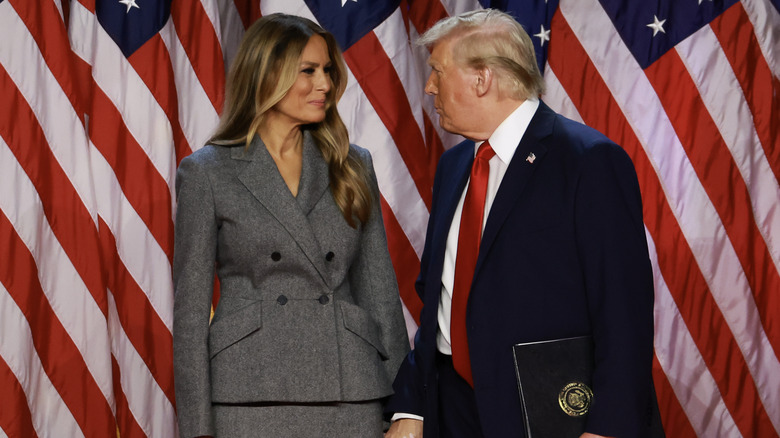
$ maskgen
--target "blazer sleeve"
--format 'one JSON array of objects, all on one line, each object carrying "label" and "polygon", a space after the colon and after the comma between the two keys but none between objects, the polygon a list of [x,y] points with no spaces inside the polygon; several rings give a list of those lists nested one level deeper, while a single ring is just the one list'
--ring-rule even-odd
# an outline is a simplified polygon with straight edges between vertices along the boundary
[{"label": "blazer sleeve", "polygon": [[209,322],[214,280],[217,240],[217,227],[214,198],[208,176],[200,163],[191,155],[181,161],[176,177],[177,211],[175,226],[175,238],[173,272],[174,290],[174,310],[173,333],[175,389],[180,437],[184,438],[214,434],[211,413],[211,395],[208,344]]},{"label": "blazer sleeve", "polygon": [[610,142],[592,147],[585,155],[575,202],[575,223],[578,257],[582,264],[594,342],[595,364],[593,380],[594,400],[589,416],[587,430],[604,436],[641,437],[646,433],[649,418],[652,383],[651,367],[653,354],[653,282],[643,222],[640,190],[634,168],[629,156],[618,146]]},{"label": "blazer sleeve", "polygon": [[358,153],[369,175],[369,186],[372,196],[372,209],[369,219],[363,226],[359,252],[350,269],[350,284],[357,304],[368,311],[381,330],[381,339],[389,357],[384,363],[388,378],[393,379],[402,360],[410,348],[395,274],[388,250],[380,202],[380,194],[371,156],[367,150],[353,146],[353,150]]}]

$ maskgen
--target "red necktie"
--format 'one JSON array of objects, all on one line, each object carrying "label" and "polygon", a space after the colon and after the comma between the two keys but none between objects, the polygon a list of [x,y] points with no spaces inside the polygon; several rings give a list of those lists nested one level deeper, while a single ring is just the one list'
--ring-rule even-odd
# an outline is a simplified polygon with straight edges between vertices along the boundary
[{"label": "red necktie", "polygon": [[473,381],[469,356],[469,351],[466,327],[466,309],[472,281],[474,276],[481,238],[484,209],[487,191],[489,172],[489,160],[496,154],[486,140],[479,148],[472,166],[469,184],[463,206],[459,231],[451,311],[451,324],[450,328],[453,365],[458,374],[462,377],[473,387]]}]

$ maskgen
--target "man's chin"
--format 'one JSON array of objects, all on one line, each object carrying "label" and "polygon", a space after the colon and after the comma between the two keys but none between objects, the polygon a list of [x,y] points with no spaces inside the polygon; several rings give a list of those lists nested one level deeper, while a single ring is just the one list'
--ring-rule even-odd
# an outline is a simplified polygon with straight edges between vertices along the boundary
[{"label": "man's chin", "polygon": [[452,134],[460,135],[460,131],[459,133],[451,124],[444,121],[440,118],[439,120],[439,124],[442,129]]}]

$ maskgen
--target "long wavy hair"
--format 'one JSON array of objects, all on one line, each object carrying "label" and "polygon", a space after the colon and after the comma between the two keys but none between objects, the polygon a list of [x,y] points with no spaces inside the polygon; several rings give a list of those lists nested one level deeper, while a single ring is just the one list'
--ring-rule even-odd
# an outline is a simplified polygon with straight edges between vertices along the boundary
[{"label": "long wavy hair", "polygon": [[264,122],[267,113],[284,98],[298,77],[302,52],[313,35],[320,35],[326,42],[332,65],[329,74],[333,84],[326,97],[326,115],[323,121],[305,126],[301,128],[310,132],[329,167],[330,187],[335,200],[350,227],[356,228],[355,217],[363,224],[369,219],[373,199],[368,184],[368,172],[361,160],[350,153],[348,132],[337,110],[337,103],[343,94],[347,84],[347,73],[342,54],[334,37],[314,22],[302,17],[278,13],[265,16],[256,21],[246,32],[232,65],[228,76],[226,101],[217,130],[208,143],[229,146],[248,146]]}]

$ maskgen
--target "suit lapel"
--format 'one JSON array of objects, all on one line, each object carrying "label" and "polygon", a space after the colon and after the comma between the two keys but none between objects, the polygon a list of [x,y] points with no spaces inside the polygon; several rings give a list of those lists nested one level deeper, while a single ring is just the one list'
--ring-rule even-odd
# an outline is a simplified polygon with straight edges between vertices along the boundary
[{"label": "suit lapel", "polygon": [[439,270],[433,274],[440,278],[442,269],[448,234],[452,224],[454,214],[469,177],[472,164],[474,160],[474,143],[467,140],[454,147],[449,153],[454,155],[451,162],[440,168],[446,172],[439,183],[439,194],[436,208],[438,209],[437,222],[433,228],[432,248],[435,252],[431,260],[438,260],[431,265],[438,266]]},{"label": "suit lapel", "polygon": [[[301,199],[296,199],[289,190],[276,165],[259,136],[255,136],[248,151],[240,147],[233,148],[232,157],[237,160],[250,161],[249,165],[239,174],[238,178],[252,194],[286,230],[327,284],[326,270],[320,247],[306,215],[322,195],[328,183],[322,181],[322,171],[314,154],[319,154],[313,142],[308,133],[304,133],[304,155],[301,182],[298,195]],[[323,177],[327,178],[327,166]]]},{"label": "suit lapel", "polygon": [[[535,171],[542,163],[547,152],[547,148],[541,140],[551,134],[554,121],[555,113],[541,101],[540,106],[534,115],[515,152],[500,185],[490,211],[482,237],[475,273],[478,273],[485,257],[496,238],[499,230],[507,218],[508,214],[518,201],[527,183]],[[532,152],[535,158],[529,162],[528,157]]]}]

